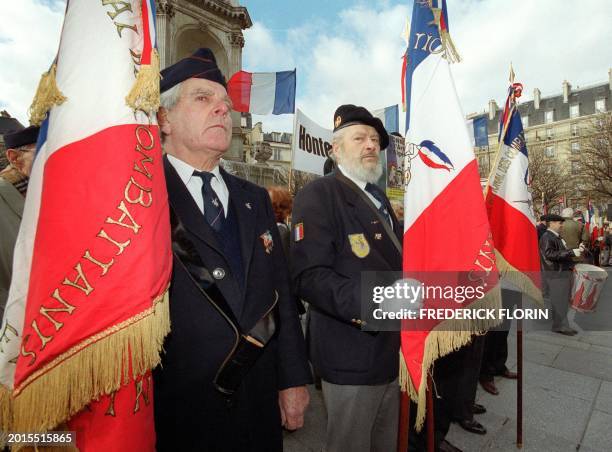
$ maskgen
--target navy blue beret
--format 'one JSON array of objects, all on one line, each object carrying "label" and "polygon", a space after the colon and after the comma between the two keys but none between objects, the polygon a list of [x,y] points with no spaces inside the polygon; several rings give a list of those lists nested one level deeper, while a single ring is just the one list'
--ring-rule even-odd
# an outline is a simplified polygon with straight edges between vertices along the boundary
[{"label": "navy blue beret", "polygon": [[21,130],[8,132],[3,136],[5,146],[7,149],[11,148],[15,149],[25,145],[36,144],[40,128],[37,126],[30,126]]},{"label": "navy blue beret", "polygon": [[210,80],[218,83],[226,87],[225,79],[217,65],[215,56],[211,50],[207,48],[200,48],[194,54],[183,59],[161,71],[161,76],[160,91],[163,93],[181,82],[190,78],[198,78]]},{"label": "navy blue beret", "polygon": [[380,140],[380,149],[383,150],[389,145],[389,136],[381,120],[373,116],[366,108],[349,104],[339,106],[334,115],[334,132],[348,126],[360,124],[368,125],[372,127],[378,132]]}]

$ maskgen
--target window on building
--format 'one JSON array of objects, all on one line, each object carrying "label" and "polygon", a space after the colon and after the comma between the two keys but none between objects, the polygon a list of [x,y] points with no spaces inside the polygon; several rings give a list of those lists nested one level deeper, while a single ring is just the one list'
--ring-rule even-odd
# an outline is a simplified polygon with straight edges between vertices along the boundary
[{"label": "window on building", "polygon": [[577,136],[579,135],[578,131],[579,131],[578,125],[577,123],[573,123],[572,125],[571,123],[571,132],[572,136]]},{"label": "window on building", "polygon": [[545,150],[545,153],[546,157],[554,157],[555,155],[554,147],[552,146],[547,146]]},{"label": "window on building", "polygon": [[595,101],[595,111],[601,113],[599,112],[604,112],[606,111],[605,98],[600,98]]},{"label": "window on building", "polygon": [[272,159],[277,161],[281,160],[281,150],[277,148],[273,148],[273,154]]},{"label": "window on building", "polygon": [[577,103],[570,105],[570,118],[575,118],[579,117],[579,104]]},{"label": "window on building", "polygon": [[554,135],[553,129],[551,128],[547,128],[546,131],[546,135],[547,139],[552,139]]},{"label": "window on building", "polygon": [[580,163],[578,162],[571,162],[571,170],[572,174],[578,174],[580,171]]},{"label": "window on building", "polygon": [[549,110],[545,112],[545,123],[549,124],[553,122],[554,120],[554,110]]},{"label": "window on building", "polygon": [[522,123],[524,129],[525,128],[529,127],[529,117],[530,116],[526,115],[521,118],[522,119]]},{"label": "window on building", "polygon": [[571,145],[571,152],[574,153],[579,153],[580,149],[580,143],[578,142],[572,142]]}]

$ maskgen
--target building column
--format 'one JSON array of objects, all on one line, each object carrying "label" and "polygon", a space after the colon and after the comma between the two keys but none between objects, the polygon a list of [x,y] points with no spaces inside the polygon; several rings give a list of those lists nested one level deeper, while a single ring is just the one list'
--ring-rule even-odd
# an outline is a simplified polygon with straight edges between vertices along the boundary
[{"label": "building column", "polygon": [[[229,34],[229,40],[230,46],[228,58],[228,78],[242,69],[241,65],[242,59],[242,49],[244,46],[245,41],[241,31],[234,31]],[[238,112],[232,112],[233,127],[232,136],[232,145],[225,158],[240,161],[244,161],[243,152],[243,144],[244,138],[241,126],[241,114]]]},{"label": "building column", "polygon": [[167,0],[157,0],[156,5],[156,26],[158,50],[160,61],[160,69],[164,68],[170,64],[170,47],[171,27],[171,20],[174,15],[174,6]]}]

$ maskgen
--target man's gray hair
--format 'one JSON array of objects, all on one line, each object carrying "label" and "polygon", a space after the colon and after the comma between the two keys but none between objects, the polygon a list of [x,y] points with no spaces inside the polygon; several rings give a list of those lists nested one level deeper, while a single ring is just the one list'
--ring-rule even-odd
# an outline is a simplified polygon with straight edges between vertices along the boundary
[{"label": "man's gray hair", "polygon": [[[343,128],[333,132],[332,137],[332,145],[337,145],[335,146],[341,147],[341,144],[344,138],[344,137],[346,130]],[[330,152],[329,156],[331,157],[333,161],[337,163],[338,161],[337,156],[335,152]]]},{"label": "man's gray hair", "polygon": [[161,94],[160,99],[160,106],[168,110],[172,109],[180,99],[180,94],[182,82],[181,82]]}]

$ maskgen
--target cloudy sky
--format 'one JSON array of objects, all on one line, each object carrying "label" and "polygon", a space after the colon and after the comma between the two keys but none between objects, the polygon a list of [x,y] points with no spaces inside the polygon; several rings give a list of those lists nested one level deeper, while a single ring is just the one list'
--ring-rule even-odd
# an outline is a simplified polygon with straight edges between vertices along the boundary
[{"label": "cloudy sky", "polygon": [[[324,126],[330,126],[335,108],[342,103],[357,103],[374,110],[401,102],[400,83],[401,58],[405,44],[400,35],[412,7],[412,1],[373,0],[367,1],[323,0],[240,0],[248,9],[254,24],[245,34],[246,43],[243,55],[243,69],[250,71],[276,71],[297,68],[298,80],[296,105],[310,117]],[[612,62],[612,28],[609,24],[612,16],[612,2],[608,0],[487,0],[448,0],[450,29],[463,61],[452,66],[456,84],[465,113],[484,111],[492,97],[500,104],[505,94],[509,64],[513,63],[517,78],[525,87],[525,99],[529,101],[536,86],[544,95],[560,93],[562,80],[567,79],[575,87],[606,81]],[[6,109],[23,123],[27,124],[27,109],[41,73],[47,69],[57,49],[65,0],[21,0],[12,2],[0,0],[0,16],[3,20],[0,32],[0,110]],[[292,115],[254,117],[263,122],[265,130],[291,131]]]}]

